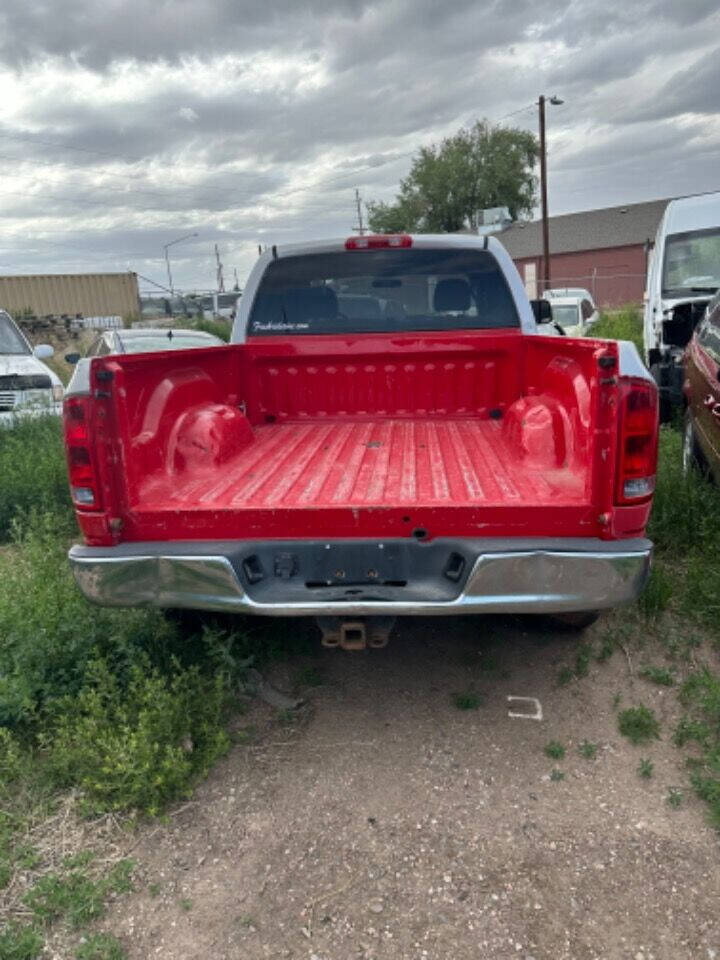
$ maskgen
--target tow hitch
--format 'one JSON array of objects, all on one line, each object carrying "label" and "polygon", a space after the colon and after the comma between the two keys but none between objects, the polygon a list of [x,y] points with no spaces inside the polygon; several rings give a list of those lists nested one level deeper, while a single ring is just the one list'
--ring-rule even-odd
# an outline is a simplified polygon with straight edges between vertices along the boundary
[{"label": "tow hitch", "polygon": [[317,617],[316,621],[322,634],[321,642],[323,646],[330,648],[339,648],[349,651],[363,650],[367,647],[378,649],[387,646],[395,621],[395,617],[374,617],[351,620],[344,620],[339,617]]}]

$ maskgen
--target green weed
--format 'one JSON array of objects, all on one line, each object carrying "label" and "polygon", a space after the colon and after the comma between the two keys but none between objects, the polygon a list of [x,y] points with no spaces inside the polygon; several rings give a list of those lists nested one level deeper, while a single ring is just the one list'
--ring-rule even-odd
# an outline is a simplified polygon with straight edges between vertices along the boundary
[{"label": "green weed", "polygon": [[31,910],[36,921],[46,925],[60,917],[75,927],[80,927],[103,915],[105,911],[105,901],[111,892],[120,893],[126,892],[131,888],[130,877],[135,865],[132,860],[123,860],[116,863],[106,876],[96,879],[78,870],[66,872],[53,872],[43,875],[24,896],[23,903]]},{"label": "green weed", "polygon": [[78,872],[71,872],[67,874],[51,873],[41,877],[24,897],[23,902],[32,912],[35,919],[41,923],[46,924],[61,917],[75,927],[81,927],[104,914],[104,902],[107,891],[98,883],[85,874]]},{"label": "green weed", "polygon": [[591,646],[587,644],[583,644],[579,649],[576,656],[575,665],[575,673],[578,678],[583,677],[588,675],[592,650]]},{"label": "green weed", "polygon": [[558,673],[557,679],[558,685],[562,686],[567,685],[574,679],[574,675],[572,670],[567,667],[563,667]]},{"label": "green weed", "polygon": [[675,685],[675,678],[673,673],[670,669],[649,666],[640,671],[641,676],[658,685],[670,687]]},{"label": "green weed", "polygon": [[598,662],[605,662],[612,656],[616,648],[616,641],[613,636],[607,634],[602,638],[600,648],[595,657]]},{"label": "green weed", "polygon": [[0,960],[37,960],[44,951],[44,937],[33,925],[10,924],[0,931]]},{"label": "green weed", "polygon": [[459,710],[469,711],[478,709],[482,705],[483,701],[482,695],[469,691],[468,692],[458,693],[454,694],[452,700],[454,706]]},{"label": "green weed", "polygon": [[653,776],[654,764],[650,759],[646,758],[642,758],[639,763],[637,768],[637,772],[640,777],[645,779],[649,779]]},{"label": "green weed", "polygon": [[683,803],[684,799],[682,791],[676,788],[670,787],[666,796],[666,803],[674,809],[678,809]]},{"label": "green weed", "polygon": [[494,654],[487,651],[481,652],[480,663],[480,669],[484,672],[494,672],[499,670],[500,663],[498,657]]},{"label": "green weed", "polygon": [[555,767],[550,774],[550,780],[553,782],[559,782],[565,780],[565,773]]},{"label": "green weed", "polygon": [[620,733],[629,739],[634,746],[659,738],[660,725],[653,711],[642,705],[624,710],[618,715],[618,726]]},{"label": "green weed", "polygon": [[552,740],[545,745],[544,750],[545,755],[550,758],[559,760],[564,758],[566,751],[565,747],[559,742],[555,740]]},{"label": "green weed", "polygon": [[188,912],[191,910],[193,905],[191,900],[187,898],[182,898],[179,902],[179,906],[183,912]]},{"label": "green weed", "polygon": [[638,600],[638,605],[646,620],[656,620],[669,606],[673,591],[672,582],[670,575],[664,566],[656,564],[652,569],[645,587]]},{"label": "green weed", "polygon": [[584,740],[579,745],[578,749],[580,754],[584,759],[591,760],[596,759],[598,748],[597,744]]},{"label": "green weed", "polygon": [[691,777],[691,783],[696,793],[709,807],[710,821],[720,830],[720,679],[707,668],[703,667],[689,675],[680,688],[679,698],[686,711],[676,727],[673,740],[680,747],[691,741],[696,743],[702,755],[696,759]]},{"label": "green weed", "polygon": [[297,682],[299,687],[316,687],[322,685],[323,681],[322,676],[317,668],[313,666],[306,666],[299,672]]},{"label": "green weed", "polygon": [[119,940],[110,934],[102,933],[89,934],[78,947],[75,956],[76,960],[126,960],[127,954]]}]

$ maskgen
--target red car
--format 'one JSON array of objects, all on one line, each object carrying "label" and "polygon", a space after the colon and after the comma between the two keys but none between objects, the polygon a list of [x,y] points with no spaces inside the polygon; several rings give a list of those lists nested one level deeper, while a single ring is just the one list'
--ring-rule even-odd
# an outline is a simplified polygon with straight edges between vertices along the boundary
[{"label": "red car", "polygon": [[694,467],[711,474],[716,481],[720,483],[720,291],[709,304],[704,318],[698,326],[685,354],[685,374],[684,391],[687,404],[685,416],[683,452],[683,466],[686,472]]}]

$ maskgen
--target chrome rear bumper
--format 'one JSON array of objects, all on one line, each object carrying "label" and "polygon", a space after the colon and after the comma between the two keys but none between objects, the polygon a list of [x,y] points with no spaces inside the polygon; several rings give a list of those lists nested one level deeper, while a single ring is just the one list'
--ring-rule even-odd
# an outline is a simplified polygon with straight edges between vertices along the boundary
[{"label": "chrome rear bumper", "polygon": [[[247,577],[243,557],[254,551],[284,551],[277,554],[286,558],[293,542],[231,543],[192,542],[127,544],[108,548],[73,546],[68,557],[83,594],[91,601],[106,606],[143,606],[198,609],[275,616],[305,616],[442,615],[496,613],[556,613],[603,609],[632,601],[641,592],[650,570],[652,543],[644,539],[608,542],[592,539],[507,540],[435,540],[433,550],[459,551],[467,560],[467,572],[456,586],[445,583],[439,566],[435,575],[427,563],[427,554],[415,563],[415,551],[427,551],[430,545],[393,541],[367,545],[382,550],[396,548],[411,556],[409,581],[402,585],[385,586],[329,583],[318,590],[316,584],[305,580],[302,567],[309,550],[356,550],[354,543],[295,542],[300,559],[294,572],[271,567],[260,592]],[[414,567],[422,567],[422,576],[412,581]]]}]

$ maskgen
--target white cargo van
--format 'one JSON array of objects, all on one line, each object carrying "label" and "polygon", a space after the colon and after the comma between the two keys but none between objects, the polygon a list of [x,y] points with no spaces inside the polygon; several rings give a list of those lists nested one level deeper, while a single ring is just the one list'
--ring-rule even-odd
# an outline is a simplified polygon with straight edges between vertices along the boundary
[{"label": "white cargo van", "polygon": [[645,359],[660,389],[661,417],[668,419],[672,405],[683,403],[683,350],[691,338],[695,327],[703,316],[708,303],[720,286],[720,192],[678,198],[669,203],[659,226],[649,270],[644,319],[644,339]]}]

